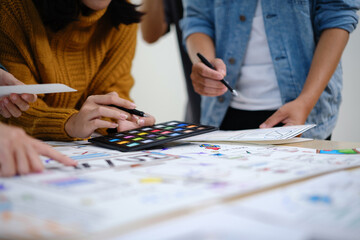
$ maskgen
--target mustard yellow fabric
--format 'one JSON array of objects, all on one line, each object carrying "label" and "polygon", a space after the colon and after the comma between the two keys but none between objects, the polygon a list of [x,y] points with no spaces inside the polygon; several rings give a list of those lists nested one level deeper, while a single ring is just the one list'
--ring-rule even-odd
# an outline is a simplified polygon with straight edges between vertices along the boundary
[{"label": "mustard yellow fabric", "polygon": [[18,79],[27,84],[50,83],[63,83],[79,91],[72,93],[61,93],[40,95],[37,101],[19,118],[1,119],[2,121],[23,127],[27,133],[37,138],[57,140],[75,140],[67,135],[64,128],[66,122],[70,116],[78,111],[88,96],[108,93],[115,90],[121,98],[129,99],[129,93],[134,81],[130,73],[133,58],[135,53],[137,24],[132,24],[128,26],[122,24],[117,28],[111,26],[105,10],[98,11],[89,16],[80,16],[78,21],[72,23],[62,30],[55,33],[44,26],[38,13],[31,0],[0,0],[0,62]]}]

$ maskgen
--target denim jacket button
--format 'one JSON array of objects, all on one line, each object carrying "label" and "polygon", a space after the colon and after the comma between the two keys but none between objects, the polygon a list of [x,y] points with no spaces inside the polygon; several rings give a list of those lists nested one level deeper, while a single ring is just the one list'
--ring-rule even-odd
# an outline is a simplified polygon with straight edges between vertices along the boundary
[{"label": "denim jacket button", "polygon": [[228,62],[233,65],[234,64],[236,60],[234,58],[230,58],[229,57]]},{"label": "denim jacket button", "polygon": [[223,103],[225,99],[224,98],[223,96],[219,96],[218,99],[219,102],[222,103]]},{"label": "denim jacket button", "polygon": [[241,23],[242,22],[246,21],[246,17],[244,15],[240,15],[239,20],[240,18]]}]

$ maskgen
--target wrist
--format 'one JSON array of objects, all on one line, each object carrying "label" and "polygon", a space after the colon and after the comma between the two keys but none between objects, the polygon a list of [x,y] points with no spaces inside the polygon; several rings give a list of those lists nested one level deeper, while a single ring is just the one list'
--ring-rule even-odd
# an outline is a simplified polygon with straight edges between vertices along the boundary
[{"label": "wrist", "polygon": [[299,95],[297,99],[294,101],[297,101],[307,113],[307,114],[311,114],[310,113],[314,107],[317,101],[312,98],[312,97],[304,95]]},{"label": "wrist", "polygon": [[77,117],[75,116],[79,113],[75,113],[69,117],[64,126],[65,131],[68,136],[73,138],[76,137],[74,133],[73,134],[74,124],[75,120],[73,120]]}]

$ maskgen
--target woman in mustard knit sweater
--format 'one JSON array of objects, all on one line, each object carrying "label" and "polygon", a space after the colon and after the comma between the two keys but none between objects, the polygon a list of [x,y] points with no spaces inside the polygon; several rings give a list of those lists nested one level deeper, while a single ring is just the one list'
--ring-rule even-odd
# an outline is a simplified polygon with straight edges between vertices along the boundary
[{"label": "woman in mustard knit sweater", "polygon": [[32,136],[43,139],[64,140],[72,140],[89,137],[95,130],[104,133],[106,128],[117,128],[118,132],[141,126],[154,124],[155,118],[151,117],[139,118],[107,105],[112,104],[129,108],[135,108],[135,104],[130,101],[129,92],[134,82],[130,73],[132,61],[135,52],[137,23],[142,15],[136,11],[135,6],[124,0],[0,0],[0,60],[3,64],[16,78],[20,79],[26,84],[51,83],[62,83],[78,90],[74,93],[64,93],[40,95],[35,103],[30,103],[30,108],[19,117],[6,119],[8,123],[21,126]]}]

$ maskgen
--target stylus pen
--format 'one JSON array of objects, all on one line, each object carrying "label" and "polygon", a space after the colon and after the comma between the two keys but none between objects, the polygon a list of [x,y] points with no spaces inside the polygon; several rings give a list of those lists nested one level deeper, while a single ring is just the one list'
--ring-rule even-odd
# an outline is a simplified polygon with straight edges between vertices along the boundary
[{"label": "stylus pen", "polygon": [[[197,55],[201,61],[203,63],[208,67],[214,70],[216,70],[213,66],[204,56],[199,53],[197,53]],[[225,79],[222,79],[221,81],[228,89],[233,95],[234,96],[238,96],[238,94],[229,84]]]},{"label": "stylus pen", "polygon": [[119,106],[111,104],[112,105],[108,105],[108,106],[117,108],[128,113],[143,117],[148,117],[148,115],[147,115],[142,111],[135,109],[129,109]]}]

